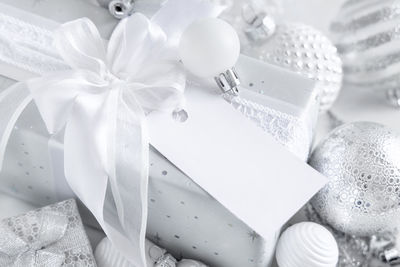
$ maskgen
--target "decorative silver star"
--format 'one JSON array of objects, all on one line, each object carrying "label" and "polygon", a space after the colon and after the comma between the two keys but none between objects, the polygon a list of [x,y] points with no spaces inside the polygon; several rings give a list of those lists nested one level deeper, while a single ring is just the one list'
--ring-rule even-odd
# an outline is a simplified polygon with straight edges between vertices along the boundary
[{"label": "decorative silver star", "polygon": [[258,240],[259,236],[255,231],[250,231],[252,232],[248,232],[248,235],[252,240],[253,243],[257,238]]}]

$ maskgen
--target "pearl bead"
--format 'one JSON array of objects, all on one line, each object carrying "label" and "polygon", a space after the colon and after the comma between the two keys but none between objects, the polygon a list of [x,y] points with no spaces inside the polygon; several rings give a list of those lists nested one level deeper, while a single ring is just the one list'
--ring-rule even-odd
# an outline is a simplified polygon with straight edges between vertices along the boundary
[{"label": "pearl bead", "polygon": [[276,257],[279,267],[335,267],[338,261],[338,255],[339,255],[337,243],[332,234],[324,227],[318,224],[310,222],[303,222],[288,228],[282,235],[278,243],[276,251]]},{"label": "pearl bead", "polygon": [[192,23],[184,32],[181,37],[179,48],[180,57],[187,69],[194,74],[200,77],[208,77],[215,76],[233,67],[238,59],[240,52],[240,43],[239,38],[233,27],[223,20],[214,18],[207,18]]}]

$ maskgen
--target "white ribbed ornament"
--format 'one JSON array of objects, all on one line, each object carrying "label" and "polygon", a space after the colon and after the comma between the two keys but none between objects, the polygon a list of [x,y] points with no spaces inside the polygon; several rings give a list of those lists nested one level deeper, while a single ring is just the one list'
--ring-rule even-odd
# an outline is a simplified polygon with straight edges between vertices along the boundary
[{"label": "white ribbed ornament", "polygon": [[[95,256],[96,262],[98,267],[136,267],[130,263],[112,244],[110,240],[106,237],[100,242],[96,248],[95,252]],[[163,255],[167,251],[155,245],[150,241],[146,239],[146,261],[149,267],[154,266],[155,261]]]},{"label": "white ribbed ornament", "polygon": [[335,267],[338,261],[338,255],[339,255],[337,243],[332,234],[324,227],[318,224],[310,222],[303,222],[290,227],[282,234],[278,243],[276,253],[276,257],[279,267]]},{"label": "white ribbed ornament", "polygon": [[98,245],[95,251],[95,256],[96,262],[98,267],[106,267],[110,266],[121,267],[135,267],[127,261],[113,246],[108,238],[104,238]]}]

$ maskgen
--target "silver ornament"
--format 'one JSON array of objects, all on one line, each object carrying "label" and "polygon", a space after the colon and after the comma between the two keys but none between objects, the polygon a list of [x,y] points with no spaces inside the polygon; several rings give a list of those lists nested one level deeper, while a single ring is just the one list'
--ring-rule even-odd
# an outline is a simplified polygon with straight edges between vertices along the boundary
[{"label": "silver ornament", "polygon": [[335,130],[317,146],[310,157],[309,164],[330,179],[329,183],[312,199],[311,203],[323,220],[338,230],[352,235],[363,236],[368,236],[378,233],[395,231],[400,222],[400,135],[380,124],[369,122],[356,122],[343,125]]},{"label": "silver ornament", "polygon": [[360,1],[348,0],[343,5],[335,19],[331,25],[331,31],[344,65],[344,80],[346,83],[381,92],[386,92],[390,104],[400,107],[400,94],[395,92],[400,86],[400,49],[398,42],[400,35],[400,0],[383,1],[369,0]]},{"label": "silver ornament", "polygon": [[[311,79],[317,81],[317,88],[320,99],[320,110],[328,110],[332,105],[336,99],[341,88],[342,82],[342,64],[335,47],[327,37],[312,27],[305,25],[303,24],[287,24],[277,25],[275,32],[268,37],[263,41],[258,40],[248,43],[243,49],[243,53],[275,65],[291,70]],[[251,27],[245,30],[250,31]],[[254,40],[256,38],[250,37]]]}]

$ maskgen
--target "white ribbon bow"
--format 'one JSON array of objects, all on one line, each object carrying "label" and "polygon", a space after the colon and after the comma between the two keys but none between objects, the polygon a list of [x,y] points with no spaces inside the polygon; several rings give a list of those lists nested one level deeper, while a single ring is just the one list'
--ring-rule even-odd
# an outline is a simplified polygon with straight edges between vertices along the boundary
[{"label": "white ribbon bow", "polygon": [[133,262],[145,258],[144,249],[139,247],[144,244],[147,214],[147,194],[149,151],[149,144],[145,118],[145,111],[178,108],[182,102],[185,83],[184,74],[178,61],[172,57],[166,46],[168,38],[161,28],[141,14],[135,14],[119,24],[112,35],[106,52],[104,44],[94,24],[87,19],[81,19],[62,25],[55,35],[56,45],[62,58],[71,66],[72,70],[55,73],[29,81],[28,86],[45,123],[50,133],[57,133],[65,127],[64,140],[64,158],[65,174],[72,189],[93,213],[112,242],[121,250],[129,248],[140,248],[140,250],[130,250],[128,254]]},{"label": "white ribbon bow", "polygon": [[[173,110],[181,107],[184,97],[185,77],[177,56],[177,46],[181,33],[193,21],[200,18],[218,16],[223,8],[211,5],[207,0],[168,0],[151,20],[137,13],[121,21],[112,34],[107,49],[94,24],[89,19],[80,19],[62,25],[55,35],[56,46],[61,56],[72,69],[53,73],[27,82],[29,88],[45,123],[50,133],[57,133],[64,129],[64,166],[66,178],[71,188],[95,216],[109,238],[116,247],[130,262],[139,267],[145,266],[145,240],[147,213],[147,197],[149,158],[149,143],[145,118],[146,113],[155,110]],[[3,161],[6,145],[15,123],[32,98],[26,93],[26,83],[20,83],[0,94],[0,113],[4,115],[0,120],[0,165]]]}]

